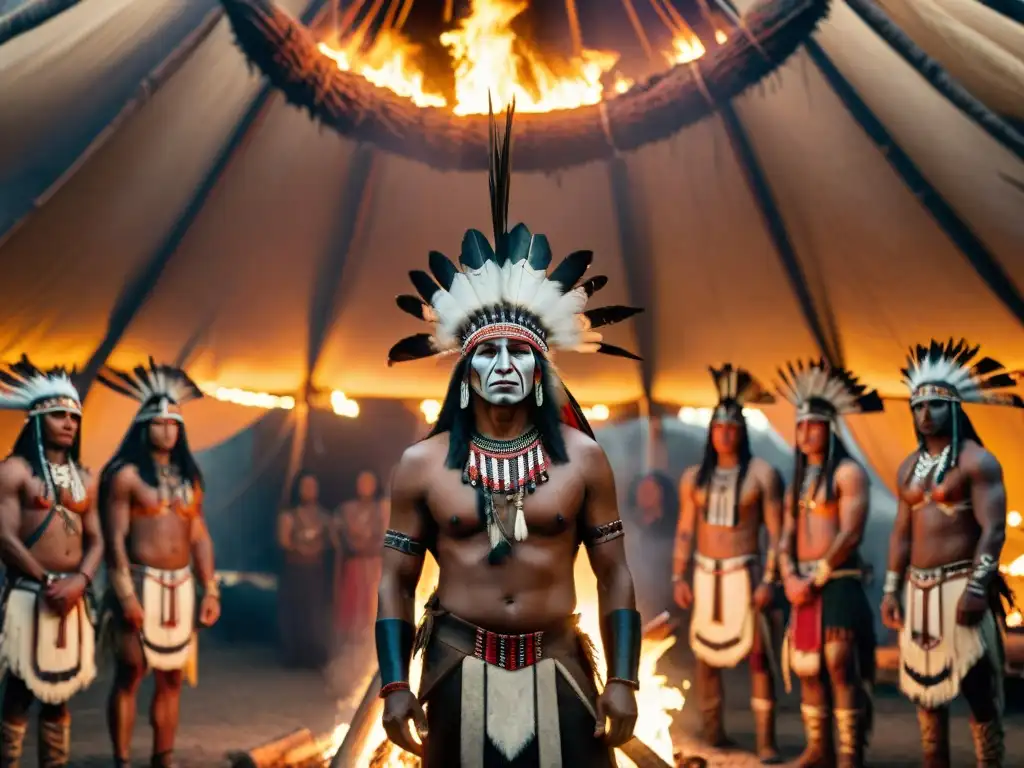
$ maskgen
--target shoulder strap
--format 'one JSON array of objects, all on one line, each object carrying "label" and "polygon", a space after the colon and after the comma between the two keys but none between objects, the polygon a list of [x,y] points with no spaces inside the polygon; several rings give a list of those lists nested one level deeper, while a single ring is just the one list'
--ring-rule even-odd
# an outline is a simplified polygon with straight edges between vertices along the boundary
[{"label": "shoulder strap", "polygon": [[46,516],[36,529],[25,539],[23,543],[26,549],[31,549],[42,537],[51,524],[57,513],[57,504],[55,501],[51,506]]}]

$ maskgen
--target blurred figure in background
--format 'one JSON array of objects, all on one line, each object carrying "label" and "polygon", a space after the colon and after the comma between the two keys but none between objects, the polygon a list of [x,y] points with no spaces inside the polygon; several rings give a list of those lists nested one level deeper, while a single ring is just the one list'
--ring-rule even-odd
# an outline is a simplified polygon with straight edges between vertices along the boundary
[{"label": "blurred figure in background", "polygon": [[356,479],[355,498],[340,505],[335,515],[333,528],[338,555],[336,562],[334,584],[334,628],[337,640],[343,645],[356,645],[370,642],[377,609],[377,591],[380,578],[383,539],[388,517],[388,503],[383,499],[380,483],[375,473],[363,470]]},{"label": "blurred figure in background", "polygon": [[327,651],[326,615],[328,610],[326,562],[327,548],[330,541],[330,517],[319,501],[319,482],[311,472],[303,470],[298,473],[293,481],[289,508],[282,511],[278,518],[278,542],[284,554],[279,593],[279,626],[282,656],[288,666],[318,667],[326,663]]},{"label": "blurred figure in background", "polygon": [[658,471],[636,476],[629,490],[626,507],[625,521],[630,535],[625,537],[628,563],[635,584],[637,607],[646,623],[673,607],[672,562],[675,532],[679,505],[676,484],[665,474]]}]

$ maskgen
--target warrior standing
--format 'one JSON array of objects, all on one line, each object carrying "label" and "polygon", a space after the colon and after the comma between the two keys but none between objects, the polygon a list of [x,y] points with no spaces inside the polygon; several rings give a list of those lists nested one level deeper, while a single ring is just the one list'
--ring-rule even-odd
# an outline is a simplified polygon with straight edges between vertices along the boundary
[{"label": "warrior standing", "polygon": [[[752,456],[743,406],[772,403],[775,399],[746,371],[727,364],[721,369],[709,368],[720,398],[713,415],[702,463],[685,471],[681,482],[680,509],[673,569],[676,603],[685,610],[693,609],[690,626],[690,645],[697,659],[696,679],[706,741],[712,746],[730,746],[722,723],[723,699],[721,671],[749,659],[752,681],[751,705],[755,718],[758,756],[763,764],[781,763],[775,741],[775,693],[770,664],[771,634],[765,613],[773,603],[778,539],[781,527],[783,485],[780,475],[769,463]],[[767,551],[763,570],[760,544],[762,527],[767,530]],[[692,555],[694,563],[693,588],[686,580]]]},{"label": "warrior standing", "polygon": [[[400,341],[390,352],[390,362],[423,358],[446,350],[461,352],[437,424],[428,437],[407,450],[394,473],[390,528],[386,533],[376,635],[386,732],[395,745],[422,755],[425,768],[521,766],[614,766],[612,748],[630,739],[636,716],[641,619],[635,608],[611,466],[549,360],[550,347],[631,355],[605,343],[591,328],[624,319],[637,311],[621,306],[583,312],[588,297],[607,281],[600,277],[578,284],[593,254],[573,252],[548,276],[551,251],[544,235],[533,235],[522,223],[506,232],[512,109],[507,112],[504,142],[499,144],[492,114],[491,153],[492,210],[496,248],[479,231],[469,230],[463,240],[460,269],[440,253],[431,253],[430,264],[436,282],[423,272],[411,273],[422,299],[399,297],[399,306],[436,325],[433,337],[423,334]],[[603,691],[598,693],[587,637],[580,632],[575,607],[574,561],[583,542],[598,581],[607,677]],[[428,548],[437,560],[440,577],[415,645],[424,651],[419,699],[409,690],[409,667],[414,648],[414,593]],[[414,723],[422,744],[409,733]]]},{"label": "warrior standing", "polygon": [[[794,480],[786,494],[779,560],[786,596],[793,605],[782,658],[787,678],[792,670],[801,680],[801,709],[808,746],[797,764],[803,767],[837,765],[841,768],[858,768],[863,765],[863,756],[871,721],[871,689],[874,683],[876,642],[873,619],[863,583],[865,566],[858,553],[868,517],[869,479],[865,470],[850,456],[838,432],[841,416],[883,411],[883,404],[876,390],[868,391],[850,372],[818,361],[788,366],[788,374],[780,370],[781,392],[795,407],[797,414]],[[834,718],[839,744],[835,750],[832,740]]]},{"label": "warrior standing", "polygon": [[39,764],[48,768],[69,765],[70,715],[66,702],[95,679],[94,624],[86,593],[102,560],[102,539],[90,474],[79,465],[81,412],[80,397],[67,372],[59,367],[44,373],[25,358],[0,373],[0,408],[24,410],[28,418],[9,456],[0,466],[0,556],[7,570],[3,593],[4,614],[0,642],[0,669],[7,673],[3,697],[0,748],[0,766],[12,768],[19,765],[31,706],[36,699],[42,704],[39,726]]},{"label": "warrior standing", "polygon": [[[899,504],[891,541],[882,608],[883,623],[900,633],[900,691],[917,704],[925,768],[949,768],[949,703],[962,692],[970,711],[977,766],[1003,766],[1004,754],[1002,719],[1004,662],[1001,636],[1002,598],[1010,593],[997,568],[1005,537],[1006,494],[999,462],[983,446],[961,404],[967,402],[1024,407],[1024,401],[1017,395],[996,391],[1016,385],[1012,376],[990,357],[975,361],[979,348],[951,341],[913,348],[902,374],[911,394],[910,402],[919,447],[900,466],[897,479]],[[897,595],[905,579],[902,610]]]},{"label": "warrior standing", "polygon": [[214,572],[213,546],[202,514],[203,480],[188,444],[180,405],[203,395],[184,371],[149,360],[149,367],[138,366],[131,373],[108,369],[100,375],[100,381],[113,390],[142,404],[116,455],[104,469],[101,479],[101,510],[103,514],[110,588],[105,601],[117,669],[107,712],[116,765],[128,767],[138,688],[148,668],[154,671],[155,690],[149,715],[154,731],[151,765],[158,768],[171,765],[179,714],[180,694],[185,672],[195,657],[196,576],[205,591],[198,612],[199,624],[210,627],[219,618],[219,591]]}]

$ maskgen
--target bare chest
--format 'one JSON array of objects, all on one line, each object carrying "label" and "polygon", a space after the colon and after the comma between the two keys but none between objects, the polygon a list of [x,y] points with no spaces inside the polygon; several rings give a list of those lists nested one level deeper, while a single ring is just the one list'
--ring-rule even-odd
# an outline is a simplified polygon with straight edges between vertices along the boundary
[{"label": "bare chest", "polygon": [[761,525],[763,497],[760,485],[756,477],[748,473],[741,481],[737,473],[715,473],[704,486],[695,490],[695,501],[700,514],[698,525],[710,533],[717,529],[728,530],[758,529]]},{"label": "bare chest", "polygon": [[[523,516],[531,535],[556,536],[574,527],[577,523],[584,501],[584,486],[582,478],[570,464],[552,466],[548,472],[548,481],[537,486],[535,492],[525,494],[522,501]],[[442,535],[459,538],[482,534],[485,530],[485,491],[464,483],[461,470],[441,469],[430,481],[426,497],[427,508]],[[496,493],[491,495],[495,512],[504,524],[510,524],[515,510],[515,494]]]}]

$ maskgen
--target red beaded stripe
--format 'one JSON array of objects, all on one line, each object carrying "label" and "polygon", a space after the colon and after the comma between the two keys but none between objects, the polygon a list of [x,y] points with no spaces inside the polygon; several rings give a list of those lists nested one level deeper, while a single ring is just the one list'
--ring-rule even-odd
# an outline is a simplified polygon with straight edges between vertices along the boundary
[{"label": "red beaded stripe", "polygon": [[509,635],[494,633],[478,628],[474,645],[474,655],[489,664],[512,671],[519,670],[537,663],[542,658],[541,642],[542,632],[519,635]]}]

